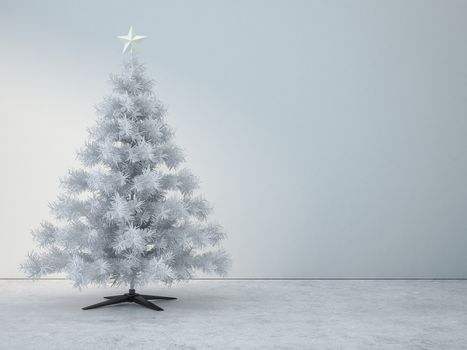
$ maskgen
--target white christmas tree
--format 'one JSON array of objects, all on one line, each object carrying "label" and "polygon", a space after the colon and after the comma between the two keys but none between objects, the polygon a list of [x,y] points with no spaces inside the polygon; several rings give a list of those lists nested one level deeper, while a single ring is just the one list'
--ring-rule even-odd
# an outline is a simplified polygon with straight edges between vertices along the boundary
[{"label": "white christmas tree", "polygon": [[188,170],[179,166],[184,160],[181,150],[173,143],[173,132],[165,121],[166,110],[156,97],[152,89],[154,83],[145,76],[145,68],[133,54],[133,44],[145,37],[136,36],[131,28],[129,35],[120,38],[126,42],[124,52],[131,51],[131,58],[124,62],[122,73],[111,77],[114,92],[96,107],[98,116],[96,125],[89,129],[89,138],[77,155],[84,167],[72,170],[61,180],[62,192],[50,207],[57,220],[53,222],[43,222],[32,234],[40,249],[30,253],[21,268],[33,279],[47,274],[65,272],[77,287],[93,284],[129,285],[131,289],[156,280],[168,283],[178,280],[190,279],[196,270],[224,275],[229,264],[229,256],[219,247],[219,243],[225,236],[221,225],[207,221],[211,209],[207,201],[194,193],[198,186],[197,178]]}]

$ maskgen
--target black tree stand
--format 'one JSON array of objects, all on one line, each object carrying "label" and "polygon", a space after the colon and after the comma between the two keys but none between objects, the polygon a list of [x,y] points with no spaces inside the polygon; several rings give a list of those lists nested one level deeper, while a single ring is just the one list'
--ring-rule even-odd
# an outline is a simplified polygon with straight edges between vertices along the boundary
[{"label": "black tree stand", "polygon": [[87,310],[101,307],[120,303],[125,302],[133,302],[145,307],[158,311],[163,311],[162,308],[149,301],[150,300],[158,299],[163,300],[174,300],[178,299],[173,297],[157,296],[147,295],[135,293],[135,289],[129,289],[129,293],[126,293],[122,295],[111,296],[103,297],[108,300],[82,308],[83,310]]}]

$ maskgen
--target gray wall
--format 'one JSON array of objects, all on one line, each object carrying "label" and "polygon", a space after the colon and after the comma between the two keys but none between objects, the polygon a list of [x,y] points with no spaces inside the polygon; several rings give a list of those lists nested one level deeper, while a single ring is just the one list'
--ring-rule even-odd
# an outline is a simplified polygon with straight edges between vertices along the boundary
[{"label": "gray wall", "polygon": [[169,107],[169,123],[176,128],[178,143],[186,150],[189,167],[202,179],[202,191],[215,206],[217,219],[230,231],[230,238],[226,245],[235,261],[230,277],[467,277],[467,1],[144,1],[0,1],[0,109],[0,195],[0,277],[22,277],[16,268],[26,251],[34,247],[28,232],[49,215],[47,205],[58,193],[58,177],[75,164],[74,151],[84,142],[85,128],[94,122],[93,107],[109,90],[107,75],[119,68],[121,46],[114,36],[125,34],[130,24],[150,38],[142,45],[140,56],[156,79],[159,96]]}]

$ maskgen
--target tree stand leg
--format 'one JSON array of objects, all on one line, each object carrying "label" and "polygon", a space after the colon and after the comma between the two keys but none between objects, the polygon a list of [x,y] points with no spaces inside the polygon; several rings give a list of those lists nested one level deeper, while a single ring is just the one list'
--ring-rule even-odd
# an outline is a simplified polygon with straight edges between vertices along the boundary
[{"label": "tree stand leg", "polygon": [[125,302],[134,302],[142,306],[158,311],[163,311],[163,309],[148,300],[160,299],[161,300],[174,300],[178,299],[173,297],[155,296],[147,295],[135,293],[135,289],[130,289],[129,292],[122,295],[111,296],[103,297],[108,300],[82,308],[83,310],[87,310],[96,308],[115,304]]}]

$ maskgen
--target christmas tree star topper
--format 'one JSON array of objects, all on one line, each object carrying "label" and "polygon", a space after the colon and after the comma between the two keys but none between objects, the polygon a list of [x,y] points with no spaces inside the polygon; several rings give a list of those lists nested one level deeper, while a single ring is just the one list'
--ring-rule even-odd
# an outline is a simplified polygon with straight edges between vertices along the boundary
[{"label": "christmas tree star topper", "polygon": [[117,38],[121,40],[124,44],[123,50],[122,53],[124,54],[128,52],[133,53],[133,51],[135,47],[135,45],[139,43],[146,38],[148,37],[146,36],[136,35],[134,31],[133,26],[130,26],[128,34],[123,36],[118,36]]}]

